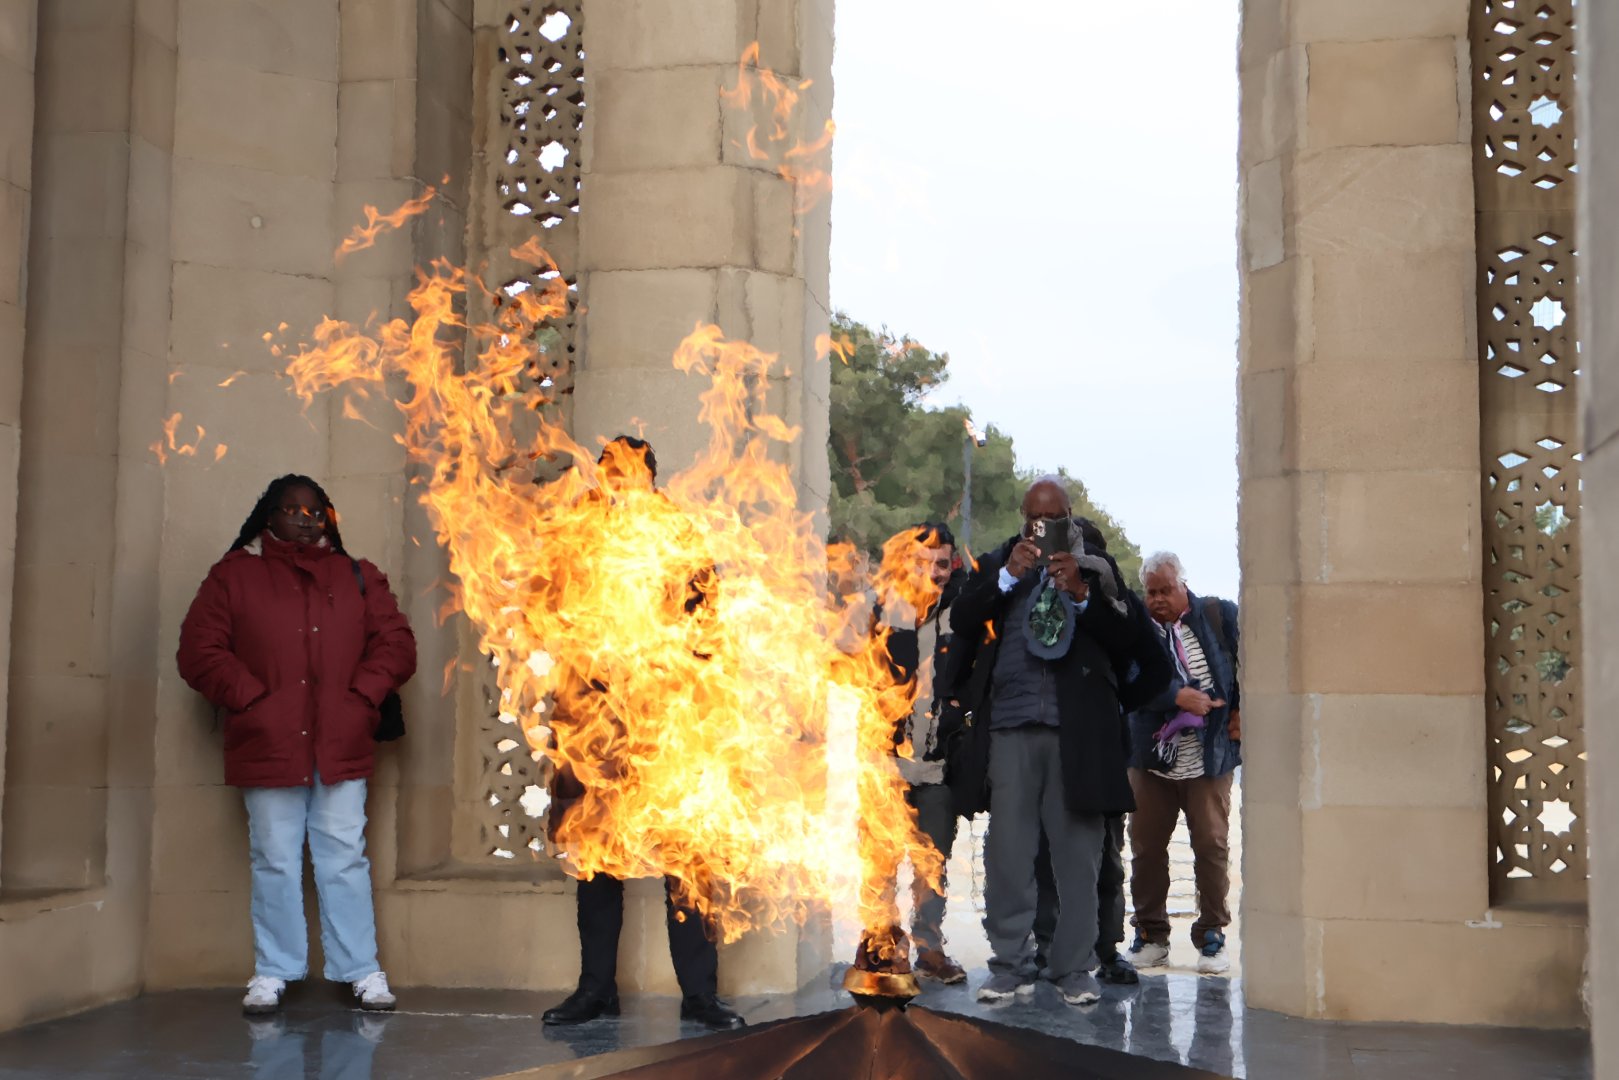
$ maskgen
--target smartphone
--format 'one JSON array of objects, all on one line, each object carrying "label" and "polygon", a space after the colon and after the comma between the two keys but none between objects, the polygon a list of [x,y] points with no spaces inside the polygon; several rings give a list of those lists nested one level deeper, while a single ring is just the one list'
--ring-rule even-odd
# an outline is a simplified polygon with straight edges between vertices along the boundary
[{"label": "smartphone", "polygon": [[1039,548],[1041,553],[1037,565],[1042,566],[1048,565],[1052,556],[1059,552],[1068,551],[1070,546],[1069,532],[1071,523],[1069,519],[1036,519],[1030,523],[1030,532],[1029,537]]}]

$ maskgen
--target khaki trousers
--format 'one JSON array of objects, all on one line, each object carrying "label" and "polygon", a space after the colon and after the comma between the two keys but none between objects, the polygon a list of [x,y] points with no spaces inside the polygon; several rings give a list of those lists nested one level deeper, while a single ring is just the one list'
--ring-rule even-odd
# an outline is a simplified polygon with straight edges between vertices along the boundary
[{"label": "khaki trousers", "polygon": [[1141,938],[1151,943],[1168,944],[1171,930],[1167,909],[1170,881],[1168,846],[1181,813],[1185,814],[1193,848],[1199,915],[1191,931],[1195,946],[1203,947],[1207,930],[1222,932],[1229,923],[1229,825],[1234,774],[1176,782],[1142,769],[1131,768],[1128,773],[1138,807],[1130,818],[1129,832],[1132,854],[1131,890],[1135,911],[1132,922]]}]

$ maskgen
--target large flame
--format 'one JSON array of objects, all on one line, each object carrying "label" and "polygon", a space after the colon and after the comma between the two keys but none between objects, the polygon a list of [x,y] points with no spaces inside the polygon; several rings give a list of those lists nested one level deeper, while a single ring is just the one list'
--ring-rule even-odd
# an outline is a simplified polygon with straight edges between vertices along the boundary
[{"label": "large flame", "polygon": [[[942,860],[916,827],[895,762],[897,726],[911,709],[915,686],[894,684],[884,634],[851,599],[860,585],[827,589],[828,573],[855,569],[849,554],[828,551],[797,495],[783,447],[801,434],[765,405],[773,356],[699,325],[673,358],[678,369],[709,384],[701,399],[709,443],[694,465],[654,488],[641,456],[617,442],[599,456],[546,418],[551,384],[533,381],[540,328],[567,315],[569,286],[536,240],[511,254],[534,268],[535,289],[492,293],[473,275],[440,260],[418,275],[410,318],[357,326],[328,319],[289,357],[288,372],[305,402],[328,390],[366,397],[397,374],[409,385],[402,439],[454,577],[452,604],[466,614],[497,669],[503,714],[559,773],[551,841],[578,875],[669,876],[726,941],[857,898],[866,940],[878,954],[897,945],[894,871],[908,856],[917,872],[937,882]],[[747,153],[795,185],[795,213],[807,212],[829,189],[830,120],[808,141],[796,136],[808,81],[790,81],[759,67],[755,45],[743,57],[727,103],[763,116],[746,135]],[[430,190],[389,214],[366,208],[367,221],[344,242],[339,258],[428,209]],[[887,551],[875,588],[884,595],[909,588],[899,572],[915,555]],[[467,325],[464,310],[493,311],[491,323]],[[464,304],[469,287],[485,302]]]},{"label": "large flame", "polygon": [[[576,798],[556,807],[554,841],[579,875],[670,876],[726,939],[794,919],[858,892],[863,926],[883,929],[896,923],[892,871],[908,855],[923,874],[937,879],[940,858],[917,829],[894,764],[894,726],[910,710],[912,688],[893,684],[880,632],[849,648],[849,611],[827,601],[828,554],[779,450],[799,433],[766,408],[765,392],[775,357],[702,325],[681,345],[674,363],[693,377],[709,380],[700,411],[710,438],[698,461],[655,491],[639,458],[614,444],[599,467],[597,454],[533,412],[545,391],[524,380],[538,327],[566,313],[567,287],[537,244],[512,253],[537,268],[544,287],[489,297],[494,323],[468,326],[457,313],[476,278],[442,261],[421,273],[409,300],[415,317],[361,327],[328,319],[289,357],[288,372],[302,398],[338,388],[365,396],[396,374],[408,381],[403,444],[420,469],[421,494],[455,574],[454,597],[497,667],[502,706],[536,751],[577,782]],[[854,724],[857,745],[829,758],[829,719]],[[557,480],[536,483],[534,462],[572,461]]]}]

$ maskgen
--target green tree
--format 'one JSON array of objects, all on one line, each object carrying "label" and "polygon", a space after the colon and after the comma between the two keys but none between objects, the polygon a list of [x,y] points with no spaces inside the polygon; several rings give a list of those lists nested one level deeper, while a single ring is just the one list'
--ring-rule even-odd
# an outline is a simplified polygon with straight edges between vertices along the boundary
[{"label": "green tree", "polygon": [[[909,337],[873,329],[839,313],[832,321],[831,435],[829,449],[833,486],[829,507],[832,535],[874,554],[894,532],[923,521],[942,521],[960,535],[967,412],[963,407],[927,408],[922,400],[948,379],[948,354],[931,351]],[[989,424],[985,444],[972,450],[972,550],[992,550],[1022,527],[1021,498],[1035,474],[1018,468],[1012,439]],[[1076,513],[1096,523],[1132,588],[1138,583],[1140,553],[1117,520],[1093,503],[1082,481],[1061,470]]]}]

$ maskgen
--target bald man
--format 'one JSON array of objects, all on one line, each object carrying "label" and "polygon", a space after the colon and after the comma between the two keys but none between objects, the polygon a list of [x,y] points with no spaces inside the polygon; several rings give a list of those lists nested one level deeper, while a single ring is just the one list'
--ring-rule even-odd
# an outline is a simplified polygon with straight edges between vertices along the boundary
[{"label": "bald man", "polygon": [[[991,945],[990,976],[977,993],[984,1002],[1006,1002],[1032,994],[1039,974],[1053,981],[1066,1003],[1082,1005],[1098,1001],[1101,987],[1094,975],[1098,934],[1097,885],[1106,839],[1106,818],[1135,808],[1127,771],[1128,740],[1121,695],[1157,694],[1171,674],[1144,609],[1105,552],[1080,540],[1066,486],[1058,476],[1033,483],[1023,499],[1024,530],[980,562],[953,610],[959,635],[969,627],[984,627],[974,661],[976,684],[988,684],[982,700],[973,702],[974,724],[987,727],[989,832],[986,847],[985,929]],[[1032,937],[1037,901],[1035,866],[1042,830],[1048,839],[1059,910],[1043,973],[1036,970]],[[1032,537],[1070,533],[1067,544],[1040,546]]]}]

